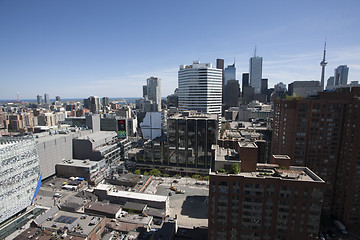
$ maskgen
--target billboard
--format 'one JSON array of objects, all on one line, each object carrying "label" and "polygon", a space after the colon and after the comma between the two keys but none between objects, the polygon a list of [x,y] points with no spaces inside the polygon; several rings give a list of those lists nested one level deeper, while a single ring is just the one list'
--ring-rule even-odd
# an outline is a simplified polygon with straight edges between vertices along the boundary
[{"label": "billboard", "polygon": [[126,138],[126,123],[124,119],[122,120],[118,120],[118,137],[121,138]]}]

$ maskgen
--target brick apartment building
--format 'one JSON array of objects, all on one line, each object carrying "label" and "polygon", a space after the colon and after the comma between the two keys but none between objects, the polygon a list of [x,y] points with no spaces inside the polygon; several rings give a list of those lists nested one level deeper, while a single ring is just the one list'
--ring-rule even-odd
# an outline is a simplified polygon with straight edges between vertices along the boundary
[{"label": "brick apartment building", "polygon": [[[300,167],[290,166],[290,158],[286,156],[272,156],[272,164],[257,164],[257,154],[251,154],[256,152],[256,145],[245,146],[239,143],[236,149],[231,150],[218,147],[213,148],[216,168],[210,174],[208,240],[225,239],[258,240],[263,239],[317,239],[319,228],[323,197],[324,181],[306,167]],[[239,174],[221,173],[217,171],[222,167],[226,168],[236,162],[241,168]],[[224,163],[216,164],[219,161]]]},{"label": "brick apartment building", "polygon": [[360,232],[360,135],[360,88],[340,88],[330,92],[319,92],[317,96],[305,99],[279,100],[275,101],[274,106],[274,114],[272,148],[272,154],[286,154],[290,156],[292,160],[292,165],[303,166],[309,167],[326,182],[326,186],[324,196],[324,210],[335,218],[339,219],[352,231]]}]

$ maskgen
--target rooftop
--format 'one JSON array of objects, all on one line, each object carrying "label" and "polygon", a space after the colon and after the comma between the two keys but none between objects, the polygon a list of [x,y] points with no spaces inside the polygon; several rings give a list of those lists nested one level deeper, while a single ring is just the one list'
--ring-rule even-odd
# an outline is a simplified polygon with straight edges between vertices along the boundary
[{"label": "rooftop", "polygon": [[147,205],[142,203],[130,202],[126,202],[124,206],[122,207],[125,209],[135,210],[139,211],[143,211]]},{"label": "rooftop", "polygon": [[212,68],[212,64],[210,63],[201,63],[198,61],[193,61],[193,64],[191,65],[180,65],[180,70],[182,70],[192,68]]},{"label": "rooftop", "polygon": [[117,136],[116,132],[112,131],[100,131],[98,132],[92,133],[78,138],[78,139],[83,140],[89,140],[93,142],[101,141],[101,140],[105,138],[110,138],[115,137]]},{"label": "rooftop", "polygon": [[107,222],[106,225],[109,228],[118,231],[123,232],[136,231],[139,227],[143,227],[144,225],[145,224],[135,223],[119,222]]},{"label": "rooftop", "polygon": [[238,174],[234,174],[220,173],[212,172],[209,174],[213,175],[236,176],[240,176],[250,178],[279,178],[282,180],[292,180],[310,182],[325,182],[308,168],[306,167],[290,166],[290,169],[279,169],[279,166],[275,164],[257,164],[256,171],[252,172],[239,172]]},{"label": "rooftop", "polygon": [[290,160],[290,157],[286,155],[273,155],[273,157],[277,159]]},{"label": "rooftop", "polygon": [[96,165],[99,163],[95,161],[86,160],[70,159],[68,160],[64,160],[63,162],[59,163],[57,163],[57,165],[66,166],[72,166],[76,167],[89,168],[94,165]]},{"label": "rooftop", "polygon": [[121,211],[121,206],[117,204],[105,203],[99,202],[95,202],[90,204],[84,209],[88,209],[100,212],[108,213],[113,214],[119,213],[117,212]]},{"label": "rooftop", "polygon": [[153,219],[153,217],[151,216],[142,216],[134,214],[128,214],[119,218],[120,222],[124,222],[138,224],[146,225],[150,225],[150,224]]},{"label": "rooftop", "polygon": [[[36,141],[40,143],[49,141],[62,138],[63,137],[68,136],[74,134],[74,132],[70,132],[62,134],[54,134],[50,135],[49,132],[45,132],[45,133],[34,134],[35,138],[36,136]],[[84,130],[79,129],[82,133],[83,134],[90,133],[91,131],[92,130],[88,130],[82,129]]]},{"label": "rooftop", "polygon": [[[254,178],[276,178],[301,181],[325,182],[307,167],[293,166],[287,165],[284,170],[283,167],[280,168],[282,162],[291,160],[289,156],[285,155],[273,155],[274,158],[278,160],[274,162],[275,164],[256,163],[256,159],[250,159],[251,156],[244,155],[243,157],[237,155],[237,153],[234,149],[228,148],[222,148],[218,145],[212,145],[212,149],[215,150],[215,172],[211,172],[212,175],[225,175],[240,176]],[[232,163],[236,163],[239,165],[240,171],[238,174],[229,174],[222,172],[217,172],[221,169],[225,169],[225,165],[234,164]],[[251,148],[257,148],[256,144],[251,142],[238,142],[240,147]],[[249,161],[255,164],[252,169],[246,168],[246,161]],[[248,171],[241,171],[243,168],[243,164]]]},{"label": "rooftop", "polygon": [[135,199],[140,199],[148,201],[159,202],[163,202],[167,201],[168,197],[166,196],[156,195],[141,193],[131,192],[127,191],[115,190],[114,192],[114,188],[112,185],[102,184],[97,184],[99,185],[95,188],[99,190],[103,190],[107,191],[108,195],[114,196],[117,197],[123,197]]},{"label": "rooftop", "polygon": [[241,141],[239,142],[238,142],[240,146],[240,147],[245,148],[258,148],[258,145],[257,147],[256,143],[253,142]]},{"label": "rooftop", "polygon": [[203,119],[218,120],[218,116],[217,114],[213,114],[201,113],[193,111],[186,111],[184,112],[175,114],[172,116],[168,118],[171,119]]},{"label": "rooftop", "polygon": [[73,233],[81,234],[86,236],[90,234],[93,230],[103,218],[99,217],[94,217],[83,214],[61,211],[56,208],[52,208],[47,212],[40,216],[34,221],[38,223],[38,227],[49,229],[56,231],[59,229],[63,229],[67,228],[69,230],[70,234]]}]

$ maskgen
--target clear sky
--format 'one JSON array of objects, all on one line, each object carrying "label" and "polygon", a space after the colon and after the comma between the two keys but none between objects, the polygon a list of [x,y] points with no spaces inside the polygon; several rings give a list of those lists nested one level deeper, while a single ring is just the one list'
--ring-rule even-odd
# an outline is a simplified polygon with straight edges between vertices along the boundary
[{"label": "clear sky", "polygon": [[17,90],[21,99],[35,99],[37,95],[47,93],[53,98],[58,95],[64,98],[84,98],[92,95],[114,97],[142,97],[142,87],[148,77],[156,76],[162,79],[161,85],[162,97],[171,94],[177,86],[177,72],[180,64],[192,64],[193,59],[216,64],[216,58],[224,58],[226,65],[232,64],[236,57],[237,77],[241,81],[241,74],[249,70],[249,58],[253,55],[255,44],[257,48],[257,55],[263,57],[263,78],[269,78],[269,88],[280,81],[287,84],[296,80],[320,80],[321,69],[319,64],[322,58],[324,41],[327,37],[327,65],[325,81],[333,75],[335,67],[345,64],[349,66],[349,80],[360,80],[360,1],[307,0],[297,1],[248,1],[244,0],[204,1],[135,0],[131,1],[111,0],[0,0],[0,99],[16,99]]}]

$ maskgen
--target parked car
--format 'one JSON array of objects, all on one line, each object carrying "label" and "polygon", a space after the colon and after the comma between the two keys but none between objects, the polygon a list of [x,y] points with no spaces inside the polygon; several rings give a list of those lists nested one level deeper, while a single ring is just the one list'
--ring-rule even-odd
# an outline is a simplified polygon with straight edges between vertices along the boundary
[{"label": "parked car", "polygon": [[60,193],[56,193],[52,196],[55,198],[61,198],[62,196],[62,194]]}]

